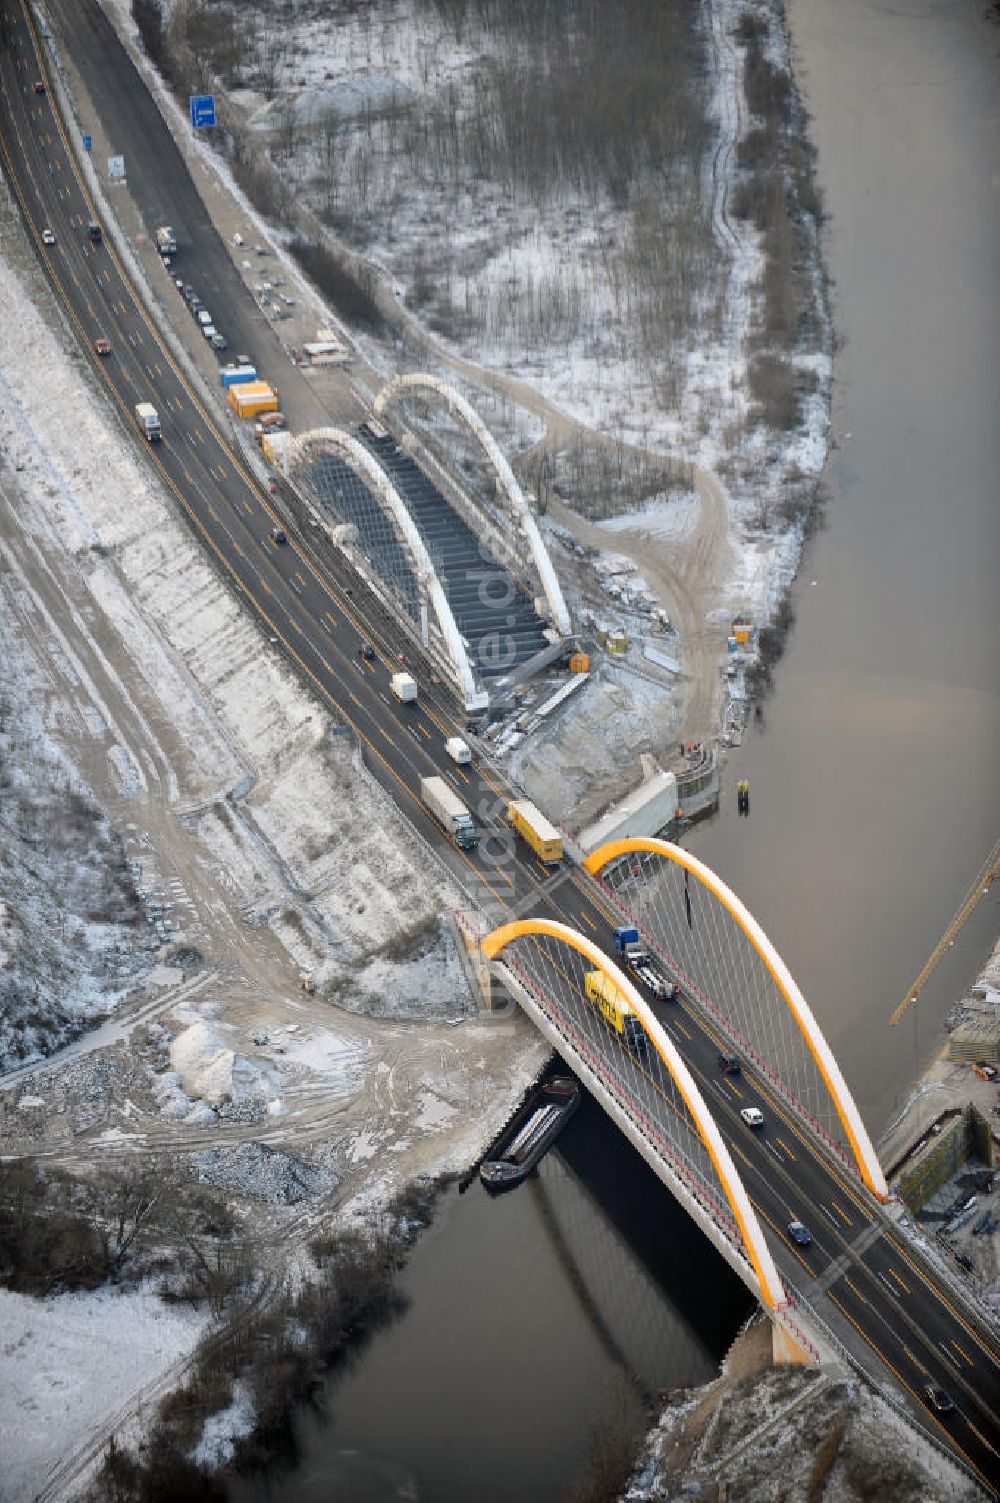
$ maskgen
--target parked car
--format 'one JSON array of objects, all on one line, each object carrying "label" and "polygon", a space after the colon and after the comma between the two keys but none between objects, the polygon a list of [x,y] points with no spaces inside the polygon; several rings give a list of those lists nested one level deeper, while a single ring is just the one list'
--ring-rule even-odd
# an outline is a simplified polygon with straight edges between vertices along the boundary
[{"label": "parked car", "polygon": [[203,335],[207,340],[211,341],[218,332],[215,328],[213,324],[209,323],[201,326]]},{"label": "parked car", "polygon": [[211,337],[211,342],[214,348],[218,351],[224,351],[228,349],[228,342],[224,335],[217,330]]},{"label": "parked car", "polygon": [[949,1393],[942,1387],[933,1383],[927,1383],[924,1388],[924,1395],[930,1407],[938,1414],[948,1414],[954,1411],[955,1405]]},{"label": "parked car", "polygon": [[764,1123],[764,1117],[762,1111],[756,1107],[747,1107],[740,1110],[740,1115],[743,1121],[748,1127],[756,1129],[762,1127]]},{"label": "parked car", "polygon": [[717,1058],[719,1066],[725,1074],[734,1075],[741,1073],[741,1062],[736,1056],[723,1052],[719,1052]]},{"label": "parked car", "polygon": [[44,244],[50,246],[54,245],[56,242],[56,238],[54,233],[51,228],[45,227],[42,232],[42,239]]},{"label": "parked car", "polygon": [[182,293],[185,300],[189,305],[193,303],[197,295],[194,287],[189,284],[182,284]]},{"label": "parked car", "polygon": [[104,336],[98,336],[94,342],[94,349],[97,354],[102,357],[110,355],[112,347],[110,341]]},{"label": "parked car", "polygon": [[212,325],[213,322],[211,314],[201,304],[196,311],[197,322],[203,326]]},{"label": "parked car", "polygon": [[287,428],[287,420],[284,414],[279,411],[262,414],[259,420],[261,426],[266,430],[281,430]]},{"label": "parked car", "polygon": [[810,1245],[812,1241],[812,1236],[805,1224],[799,1220],[795,1219],[788,1222],[788,1231],[791,1238],[797,1245],[805,1247]]}]

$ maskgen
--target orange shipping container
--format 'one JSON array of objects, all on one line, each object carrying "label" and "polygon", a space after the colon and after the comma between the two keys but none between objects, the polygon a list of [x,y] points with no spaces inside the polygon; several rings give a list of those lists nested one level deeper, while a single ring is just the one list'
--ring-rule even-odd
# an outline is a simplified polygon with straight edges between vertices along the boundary
[{"label": "orange shipping container", "polygon": [[278,407],[278,399],[271,387],[265,381],[240,383],[229,388],[229,401],[239,417],[246,418],[254,417],[263,412],[276,411]]}]

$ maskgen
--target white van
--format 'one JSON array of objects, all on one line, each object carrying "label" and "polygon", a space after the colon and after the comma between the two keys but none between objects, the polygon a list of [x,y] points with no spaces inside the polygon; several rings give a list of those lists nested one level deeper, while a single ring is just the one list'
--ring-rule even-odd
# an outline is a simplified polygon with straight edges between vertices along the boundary
[{"label": "white van", "polygon": [[445,743],[445,750],[448,756],[457,764],[464,765],[471,762],[471,751],[467,743],[460,737],[454,736],[447,739]]}]

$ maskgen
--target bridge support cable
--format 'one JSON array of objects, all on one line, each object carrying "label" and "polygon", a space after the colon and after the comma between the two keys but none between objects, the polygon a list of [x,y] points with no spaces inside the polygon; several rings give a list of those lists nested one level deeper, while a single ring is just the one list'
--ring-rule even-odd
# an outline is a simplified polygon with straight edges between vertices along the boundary
[{"label": "bridge support cable", "polygon": [[[632,983],[590,939],[554,920],[536,919],[509,923],[481,940],[482,950],[490,961],[499,958],[549,1025],[548,1031],[599,1085],[602,1102],[610,1099],[612,1114],[626,1120],[628,1134],[652,1150],[689,1210],[694,1202],[698,1219],[759,1299],[772,1312],[785,1306],[786,1296],[754,1210],[712,1114],[673,1043]],[[599,1009],[600,996],[611,1001],[607,1011],[614,1015],[616,998],[626,1002],[632,1028],[606,1020]],[[630,1045],[624,1038],[634,1030]]]},{"label": "bridge support cable", "polygon": [[435,568],[421,536],[405,504],[386,473],[364,446],[350,434],[337,429],[323,428],[310,431],[293,439],[289,446],[289,464],[298,468],[308,464],[310,456],[325,450],[340,456],[362,480],[379,504],[408,556],[422,597],[426,597],[432,606],[446,653],[467,709],[483,709],[489,698],[477,685],[466,646]]},{"label": "bridge support cable", "polygon": [[601,880],[622,911],[640,927],[648,944],[718,1025],[724,1037],[749,1058],[789,1104],[862,1180],[880,1202],[889,1199],[886,1181],[876,1153],[839,1066],[806,1001],[774,946],[738,897],[706,865],[681,848],[662,840],[636,838],[608,843],[586,858],[586,867]]},{"label": "bridge support cable", "polygon": [[429,374],[412,373],[394,378],[378,393],[374,405],[375,413],[381,417],[392,401],[409,389],[416,388],[433,391],[443,399],[450,410],[463,420],[478,441],[494,470],[507,500],[514,521],[527,540],[555,627],[564,638],[572,634],[572,625],[559,582],[533,513],[505,456],[471,404],[452,386]]}]

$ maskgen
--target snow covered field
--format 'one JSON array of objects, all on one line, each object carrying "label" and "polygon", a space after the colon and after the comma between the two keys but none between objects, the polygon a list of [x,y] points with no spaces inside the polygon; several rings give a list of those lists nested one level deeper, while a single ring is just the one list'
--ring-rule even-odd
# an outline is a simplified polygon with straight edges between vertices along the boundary
[{"label": "snow covered field", "polygon": [[51,1467],[110,1420],[122,1406],[130,1405],[187,1355],[205,1326],[205,1319],[188,1311],[165,1307],[155,1294],[104,1290],[41,1301],[0,1289],[0,1500],[4,1503],[22,1503],[36,1492]]}]

